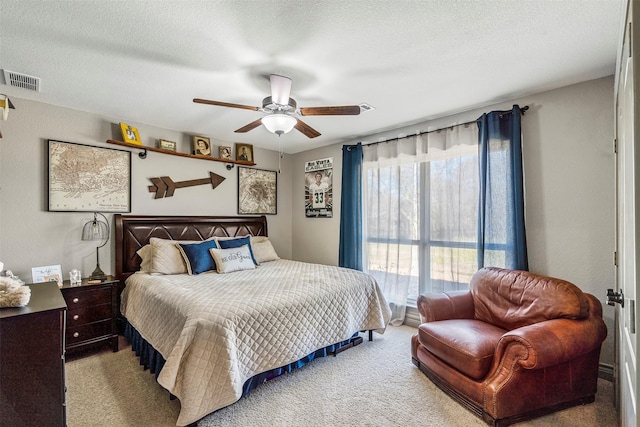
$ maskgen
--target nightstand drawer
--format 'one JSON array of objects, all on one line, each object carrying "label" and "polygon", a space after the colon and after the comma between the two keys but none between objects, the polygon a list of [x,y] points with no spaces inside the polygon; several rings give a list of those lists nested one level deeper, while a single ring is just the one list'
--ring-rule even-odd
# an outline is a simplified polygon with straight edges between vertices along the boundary
[{"label": "nightstand drawer", "polygon": [[74,289],[70,288],[63,291],[64,297],[69,311],[79,308],[89,307],[104,304],[110,304],[112,300],[112,289],[110,285],[98,288],[80,288]]},{"label": "nightstand drawer", "polygon": [[93,307],[86,307],[70,310],[67,313],[67,328],[71,328],[102,320],[111,320],[113,316],[111,304],[103,304]]},{"label": "nightstand drawer", "polygon": [[66,339],[67,345],[73,345],[73,344],[112,334],[112,320],[107,320],[66,329]]}]

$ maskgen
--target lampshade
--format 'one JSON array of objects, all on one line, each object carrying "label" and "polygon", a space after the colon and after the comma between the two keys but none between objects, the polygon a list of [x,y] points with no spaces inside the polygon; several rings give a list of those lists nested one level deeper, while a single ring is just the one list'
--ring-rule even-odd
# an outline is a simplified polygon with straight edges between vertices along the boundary
[{"label": "lampshade", "polygon": [[88,241],[103,240],[108,239],[109,235],[108,225],[104,221],[97,219],[97,213],[94,213],[94,217],[93,221],[89,221],[84,225],[82,233],[82,241]]},{"label": "lampshade", "polygon": [[271,114],[262,118],[262,122],[267,129],[267,130],[280,136],[281,135],[290,132],[296,124],[297,120],[293,117],[286,114]]},{"label": "lampshade", "polygon": [[[96,247],[96,255],[97,265],[90,277],[91,280],[106,280],[107,277],[105,273],[101,270],[99,260],[99,248],[103,247],[107,242],[110,236],[110,232],[107,219],[103,214],[95,212],[94,215],[94,219],[84,224],[82,234],[82,241],[104,241],[103,243]],[[99,215],[104,219],[104,221],[96,217]]]}]

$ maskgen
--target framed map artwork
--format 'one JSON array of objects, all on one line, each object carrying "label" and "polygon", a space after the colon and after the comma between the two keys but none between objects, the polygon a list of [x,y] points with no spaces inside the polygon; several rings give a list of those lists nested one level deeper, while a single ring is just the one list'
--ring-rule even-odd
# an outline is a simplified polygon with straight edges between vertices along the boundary
[{"label": "framed map artwork", "polygon": [[238,167],[238,214],[277,214],[277,172],[273,171],[242,167]]},{"label": "framed map artwork", "polygon": [[131,153],[127,151],[79,144],[53,140],[48,140],[48,211],[70,212],[68,211],[126,213],[131,212]]}]

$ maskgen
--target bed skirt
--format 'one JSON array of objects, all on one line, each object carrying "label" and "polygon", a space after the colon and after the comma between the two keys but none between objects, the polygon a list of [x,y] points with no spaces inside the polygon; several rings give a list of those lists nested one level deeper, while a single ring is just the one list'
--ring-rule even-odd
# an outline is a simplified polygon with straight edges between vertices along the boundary
[{"label": "bed skirt", "polygon": [[[337,354],[343,349],[349,348],[363,341],[359,336],[359,332],[356,332],[352,337],[346,340],[323,348],[309,354],[294,362],[288,364],[256,375],[250,378],[244,383],[243,387],[242,398],[250,391],[267,381],[306,365],[310,363],[313,359]],[[132,350],[140,360],[140,365],[155,375],[156,380],[161,370],[165,363],[165,360],[160,353],[152,347],[127,320],[125,327],[124,336],[131,344]]]}]

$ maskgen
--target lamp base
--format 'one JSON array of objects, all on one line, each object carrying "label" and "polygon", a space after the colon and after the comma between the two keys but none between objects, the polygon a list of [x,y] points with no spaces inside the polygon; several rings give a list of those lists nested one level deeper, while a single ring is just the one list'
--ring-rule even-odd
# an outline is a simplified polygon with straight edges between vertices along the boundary
[{"label": "lamp base", "polygon": [[101,282],[107,280],[107,275],[101,270],[99,265],[97,265],[96,268],[91,274],[89,278],[91,280],[100,280]]}]

